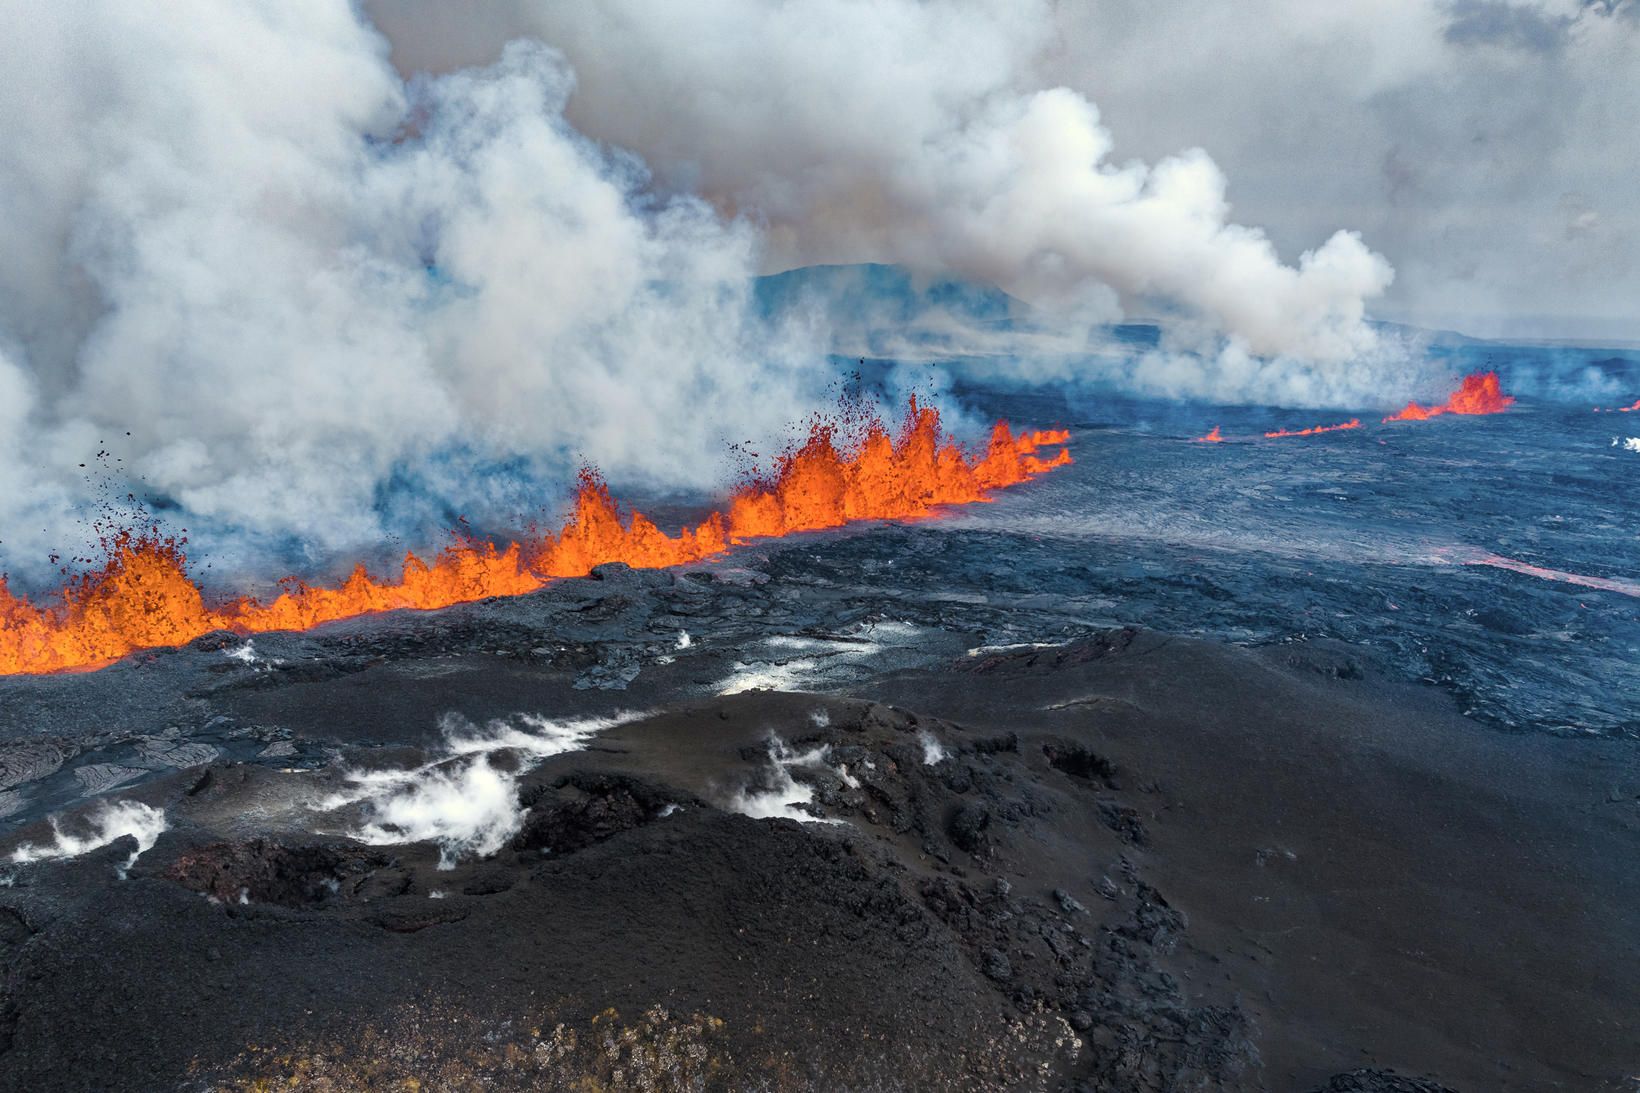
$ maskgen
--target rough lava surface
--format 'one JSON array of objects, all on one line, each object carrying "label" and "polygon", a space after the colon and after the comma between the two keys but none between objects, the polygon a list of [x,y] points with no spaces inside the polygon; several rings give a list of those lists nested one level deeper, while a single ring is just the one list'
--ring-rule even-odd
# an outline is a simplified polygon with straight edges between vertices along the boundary
[{"label": "rough lava surface", "polygon": [[[521,598],[341,623],[301,635],[214,636],[89,674],[0,680],[0,1088],[142,1090],[433,1088],[1279,1090],[1355,1093],[1626,1088],[1640,1003],[1639,780],[1625,741],[1512,735],[1464,719],[1442,692],[1389,680],[1361,649],[1319,641],[1242,648],[1130,629],[1068,631],[1008,642],[1004,605],[925,588],[867,592],[812,575],[804,565],[838,537],[821,534],[673,573],[608,568]],[[95,820],[115,801],[162,811],[166,827],[149,848]],[[13,862],[18,847],[97,843],[76,855]]]}]

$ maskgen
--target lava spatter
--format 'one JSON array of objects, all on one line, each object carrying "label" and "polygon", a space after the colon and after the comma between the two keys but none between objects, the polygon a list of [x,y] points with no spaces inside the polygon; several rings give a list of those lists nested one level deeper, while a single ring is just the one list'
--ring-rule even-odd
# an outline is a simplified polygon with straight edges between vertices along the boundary
[{"label": "lava spatter", "polygon": [[927,516],[936,506],[987,501],[991,493],[1070,463],[1067,431],[1013,433],[1005,421],[996,423],[984,453],[971,456],[941,431],[938,410],[912,399],[895,434],[872,415],[849,430],[856,439],[845,443],[835,422],[817,421],[802,444],[780,458],[771,472],[734,490],[726,511],[714,511],[699,523],[670,536],[640,512],[625,518],[604,481],[591,469],[580,475],[571,515],[559,531],[508,544],[465,535],[427,560],[408,552],[396,577],[376,577],[360,566],[334,588],[293,581],[270,603],[244,596],[213,605],[188,574],[183,542],[150,530],[120,530],[104,541],[106,559],[99,569],[72,577],[57,592],[38,601],[13,593],[0,577],[0,674],[35,673],[99,667],[143,648],[179,645],[221,628],[246,633],[304,629],[347,617],[405,608],[425,609],[533,591],[552,579],[585,575],[600,563],[623,562],[635,568],[660,568],[702,560],[746,540],[838,526],[856,520]]},{"label": "lava spatter", "polygon": [[1516,401],[1514,397],[1502,394],[1499,378],[1495,371],[1465,375],[1459,388],[1442,405],[1425,407],[1412,400],[1400,411],[1384,418],[1383,422],[1420,421],[1444,414],[1477,415],[1501,413]]}]

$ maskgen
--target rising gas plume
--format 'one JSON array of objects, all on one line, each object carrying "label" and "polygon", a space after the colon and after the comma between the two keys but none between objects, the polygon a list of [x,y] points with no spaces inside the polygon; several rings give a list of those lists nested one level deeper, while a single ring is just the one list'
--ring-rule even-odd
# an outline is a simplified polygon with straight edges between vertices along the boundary
[{"label": "rising gas plume", "polygon": [[892,0],[870,5],[824,0],[772,5],[751,0],[718,0],[681,6],[666,0],[620,0],[593,6],[510,0],[474,16],[434,2],[369,4],[404,72],[488,60],[511,38],[535,35],[563,50],[582,82],[568,114],[584,132],[638,151],[667,183],[700,193],[724,212],[750,213],[769,225],[767,269],[877,261],[981,281],[1045,309],[1115,319],[1131,304],[1157,304],[1207,326],[1251,353],[1342,363],[1376,343],[1362,319],[1365,304],[1390,285],[1393,269],[1352,231],[1335,231],[1286,264],[1262,231],[1232,220],[1225,177],[1204,149],[1185,147],[1150,166],[1116,154],[1116,140],[1090,98],[1039,74],[1039,61],[1065,30],[1051,0]]}]

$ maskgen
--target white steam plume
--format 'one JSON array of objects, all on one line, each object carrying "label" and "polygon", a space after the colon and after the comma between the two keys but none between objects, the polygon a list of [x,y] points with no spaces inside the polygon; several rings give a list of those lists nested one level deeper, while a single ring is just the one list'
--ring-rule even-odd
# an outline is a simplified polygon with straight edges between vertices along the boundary
[{"label": "white steam plume", "polygon": [[[654,197],[638,160],[591,143],[561,118],[574,78],[559,56],[541,44],[517,43],[484,68],[406,83],[387,64],[385,42],[343,0],[56,4],[20,0],[0,20],[0,347],[0,549],[14,568],[63,546],[67,512],[88,493],[80,468],[104,445],[228,568],[223,544],[306,545],[316,557],[380,542],[416,504],[433,526],[558,500],[577,458],[589,458],[617,477],[663,488],[721,481],[725,441],[768,440],[815,405],[824,377],[751,311],[750,289],[761,246],[756,232],[689,197]],[[520,471],[538,471],[555,487],[518,497]]]},{"label": "white steam plume", "polygon": [[57,816],[50,820],[54,838],[50,844],[23,844],[13,851],[9,860],[19,863],[75,857],[108,845],[128,835],[136,839],[136,849],[117,871],[121,879],[142,854],[151,848],[168,826],[164,811],[133,801],[102,803],[83,818],[84,834],[74,834],[64,831]]},{"label": "white steam plume", "polygon": [[1051,0],[797,0],[772,6],[755,0],[616,0],[591,6],[510,0],[476,14],[426,0],[369,4],[404,69],[437,68],[488,54],[510,35],[535,34],[563,49],[582,79],[568,115],[585,132],[636,150],[674,187],[703,193],[723,210],[752,213],[769,225],[770,267],[875,261],[976,278],[1042,307],[1109,320],[1123,301],[1177,308],[1248,353],[1342,363],[1374,344],[1362,320],[1365,304],[1389,286],[1393,270],[1352,232],[1339,230],[1290,265],[1282,262],[1263,232],[1231,222],[1223,175],[1204,151],[1192,148],[1147,165],[1113,160],[1114,142],[1093,103],[1075,90],[1040,82],[1038,60],[1058,34]]},{"label": "white steam plume", "polygon": [[835,823],[840,822],[812,811],[814,790],[811,785],[796,780],[790,772],[795,768],[832,769],[845,784],[858,785],[844,768],[831,768],[829,762],[829,746],[823,744],[802,752],[795,751],[779,737],[771,734],[768,740],[768,766],[758,776],[759,782],[736,790],[730,796],[727,807],[731,810],[755,819],[783,818],[803,822]]},{"label": "white steam plume", "polygon": [[445,754],[416,768],[397,770],[360,770],[346,772],[348,788],[318,803],[322,811],[360,805],[364,821],[348,834],[366,844],[386,846],[431,841],[441,846],[440,868],[452,868],[463,856],[485,857],[498,851],[520,830],[525,816],[516,792],[518,778],[547,757],[580,749],[591,736],[637,715],[621,714],[612,717],[554,720],[527,713],[493,720],[480,727],[452,713],[441,720]]}]

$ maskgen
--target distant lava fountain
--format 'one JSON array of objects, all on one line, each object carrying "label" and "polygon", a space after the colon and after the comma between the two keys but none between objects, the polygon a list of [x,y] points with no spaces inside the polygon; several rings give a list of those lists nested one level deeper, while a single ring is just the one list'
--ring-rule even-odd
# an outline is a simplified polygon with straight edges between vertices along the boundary
[{"label": "distant lava fountain", "polygon": [[1215,425],[1208,433],[1200,437],[1194,438],[1194,442],[1201,443],[1222,443],[1225,439],[1221,434],[1220,426]]},{"label": "distant lava fountain", "polygon": [[1384,418],[1384,422],[1405,421],[1419,421],[1444,414],[1478,415],[1500,413],[1514,403],[1515,399],[1502,393],[1497,372],[1490,371],[1485,373],[1473,373],[1464,378],[1460,387],[1441,406],[1423,407],[1413,400],[1400,412]]},{"label": "distant lava fountain", "polygon": [[624,562],[636,568],[659,568],[700,560],[749,539],[838,526],[854,520],[925,517],[935,506],[987,501],[990,491],[1011,486],[1070,463],[1068,431],[1013,433],[1005,422],[996,423],[984,454],[968,455],[941,432],[938,411],[912,400],[896,436],[874,417],[863,424],[856,442],[838,447],[839,427],[827,421],[814,425],[804,443],[780,458],[772,473],[736,489],[727,508],[670,537],[637,511],[624,521],[604,482],[590,469],[581,475],[571,516],[559,532],[499,546],[490,540],[462,539],[428,561],[408,553],[396,580],[379,580],[360,566],[338,587],[315,587],[291,580],[286,591],[267,604],[247,597],[212,606],[187,573],[182,543],[153,532],[122,531],[106,543],[108,559],[100,569],[73,578],[41,604],[12,594],[0,577],[0,675],[99,667],[140,649],[180,645],[217,629],[244,633],[306,629],[328,621],[396,609],[432,609],[485,598],[529,593],[555,578],[582,576],[601,563]]},{"label": "distant lava fountain", "polygon": [[1361,421],[1357,418],[1344,423],[1325,426],[1317,426],[1296,430],[1283,429],[1264,433],[1265,438],[1303,437],[1338,431],[1357,429],[1361,427]]}]

